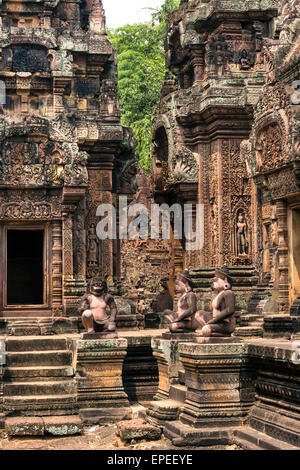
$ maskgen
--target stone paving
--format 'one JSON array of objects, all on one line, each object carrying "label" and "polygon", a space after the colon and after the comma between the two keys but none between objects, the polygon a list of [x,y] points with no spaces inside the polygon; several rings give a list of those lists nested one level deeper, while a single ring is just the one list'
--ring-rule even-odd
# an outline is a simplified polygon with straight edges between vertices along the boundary
[{"label": "stone paving", "polygon": [[[86,427],[82,436],[77,436],[62,438],[37,438],[17,438],[9,439],[4,432],[0,432],[0,450],[61,450],[79,450],[83,451],[90,450],[112,450],[110,451],[126,450],[130,451],[135,450],[151,450],[156,451],[165,450],[200,450],[200,448],[195,447],[180,449],[172,445],[167,439],[163,438],[158,441],[149,442],[143,441],[137,443],[133,442],[125,445],[116,437],[117,425],[110,425],[108,426],[98,426]],[[235,444],[228,446],[219,446],[212,448],[205,448],[201,447],[201,450],[240,450]]]}]

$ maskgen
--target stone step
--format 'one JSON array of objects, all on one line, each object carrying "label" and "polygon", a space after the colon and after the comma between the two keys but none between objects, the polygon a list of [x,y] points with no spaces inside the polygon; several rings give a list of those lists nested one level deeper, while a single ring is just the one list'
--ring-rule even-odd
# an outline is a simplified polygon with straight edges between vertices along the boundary
[{"label": "stone step", "polygon": [[177,420],[179,416],[180,411],[184,404],[170,399],[165,399],[163,400],[152,401],[149,405],[146,411],[146,418],[147,422],[151,424],[159,427],[164,428],[166,422],[173,421]]},{"label": "stone step", "polygon": [[48,416],[46,417],[19,417],[7,418],[5,424],[5,430],[8,436],[12,437],[29,436],[41,436],[48,434],[55,436],[66,436],[78,434],[83,434],[83,425],[81,419],[77,416],[56,416],[52,417]]},{"label": "stone step", "polygon": [[180,372],[178,374],[179,378],[179,382],[181,385],[185,385],[185,371],[186,370],[182,369],[178,371]]},{"label": "stone step", "polygon": [[40,382],[42,381],[32,382],[24,382],[4,383],[4,396],[18,396],[41,395],[51,395],[76,394],[77,388],[75,380],[67,380],[69,381]]},{"label": "stone step", "polygon": [[186,399],[187,387],[183,385],[177,384],[175,385],[171,385],[169,394],[169,398],[180,403],[185,403]]},{"label": "stone step", "polygon": [[247,446],[245,450],[252,450],[254,445],[257,449],[264,450],[299,450],[299,447],[294,446],[279,440],[271,437],[265,434],[255,430],[247,426],[243,427],[237,428],[234,433],[234,439],[236,444],[244,448]]},{"label": "stone step", "polygon": [[48,337],[28,337],[20,339],[14,338],[7,338],[6,343],[6,352],[22,352],[31,351],[35,352],[40,351],[59,350],[63,350],[67,349],[67,338]]},{"label": "stone step", "polygon": [[42,395],[20,396],[3,396],[3,405],[4,411],[7,415],[36,416],[40,416],[42,411],[48,415],[52,415],[73,414],[77,408],[77,394],[73,394],[69,395],[65,394],[63,395]]},{"label": "stone step", "polygon": [[43,380],[46,378],[50,378],[52,379],[56,378],[60,379],[72,377],[74,375],[74,371],[73,367],[69,366],[37,366],[33,367],[10,367],[5,369],[4,380],[10,379],[15,381],[28,379]]},{"label": "stone step", "polygon": [[251,322],[256,321],[263,321],[263,316],[262,316],[258,314],[248,314],[244,315],[241,315],[240,320],[241,321]]},{"label": "stone step", "polygon": [[72,363],[72,351],[64,351],[58,350],[56,351],[43,351],[35,352],[37,351],[15,352],[8,352],[6,358],[8,367],[24,366],[51,366],[58,365],[56,366],[71,365]]},{"label": "stone step", "polygon": [[250,326],[246,327],[238,327],[236,328],[234,333],[233,336],[238,337],[263,337],[263,332],[264,332],[263,328],[259,327],[255,327]]}]

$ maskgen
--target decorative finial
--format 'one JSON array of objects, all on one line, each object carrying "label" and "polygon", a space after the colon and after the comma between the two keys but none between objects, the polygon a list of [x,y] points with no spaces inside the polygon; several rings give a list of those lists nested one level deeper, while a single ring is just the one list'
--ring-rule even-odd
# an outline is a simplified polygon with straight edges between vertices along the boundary
[{"label": "decorative finial", "polygon": [[106,34],[106,22],[105,11],[103,7],[102,2],[101,0],[93,0],[91,12],[89,18],[89,32],[93,34],[103,35]]}]

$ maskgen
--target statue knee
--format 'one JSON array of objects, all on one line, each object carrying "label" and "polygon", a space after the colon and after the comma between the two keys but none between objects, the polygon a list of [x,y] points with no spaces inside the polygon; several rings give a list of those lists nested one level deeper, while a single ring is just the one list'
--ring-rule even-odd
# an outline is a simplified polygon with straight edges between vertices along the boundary
[{"label": "statue knee", "polygon": [[202,333],[205,338],[206,337],[210,337],[212,332],[210,326],[205,326],[204,328],[203,326]]},{"label": "statue knee", "polygon": [[90,311],[92,310],[87,310],[85,311],[84,311],[82,316],[87,319],[91,319],[93,316],[92,312]]}]

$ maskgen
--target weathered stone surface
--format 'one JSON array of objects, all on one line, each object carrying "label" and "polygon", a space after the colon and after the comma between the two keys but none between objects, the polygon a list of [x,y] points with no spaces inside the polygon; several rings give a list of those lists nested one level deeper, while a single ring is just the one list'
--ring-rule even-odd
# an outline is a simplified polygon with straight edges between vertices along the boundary
[{"label": "weathered stone surface", "polygon": [[186,400],[182,406],[178,421],[173,422],[168,420],[164,427],[164,433],[176,446],[197,445],[217,445],[230,443],[232,436],[232,431],[236,426],[240,426],[246,419],[248,409],[243,403],[242,391],[244,387],[242,376],[243,361],[246,347],[238,341],[234,343],[226,343],[222,338],[217,342],[208,344],[188,343],[179,344],[180,359],[185,370]]},{"label": "weathered stone surface", "polygon": [[[0,18],[3,29],[0,39],[0,46],[3,51],[0,74],[5,90],[5,101],[1,116],[0,148],[2,157],[0,167],[0,197],[1,241],[5,223],[34,228],[37,221],[44,232],[47,249],[42,255],[45,272],[35,273],[30,256],[32,249],[27,246],[28,252],[24,249],[24,255],[28,257],[26,264],[28,288],[19,278],[14,290],[10,290],[10,283],[5,280],[11,320],[4,327],[10,335],[43,335],[61,331],[78,332],[77,305],[86,288],[86,281],[100,272],[114,281],[120,274],[120,252],[111,240],[100,241],[96,235],[97,218],[96,209],[103,202],[109,204],[120,194],[133,195],[135,191],[135,179],[137,164],[134,154],[135,144],[131,130],[121,125],[117,89],[117,66],[116,53],[108,39],[105,29],[105,15],[100,2],[69,2],[55,0],[51,2],[20,2],[10,4],[8,9],[0,4]],[[31,305],[22,318],[16,305]],[[132,167],[127,187],[123,185],[129,163]],[[32,296],[31,292],[41,290],[38,303]],[[8,276],[1,256],[0,271]],[[4,311],[4,303],[1,296],[0,311]],[[27,316],[36,320],[29,323]],[[42,316],[50,322],[42,321]]]},{"label": "weathered stone surface", "polygon": [[85,333],[83,334],[82,335],[82,339],[85,340],[99,340],[114,339],[118,338],[118,334],[116,333]]},{"label": "weathered stone surface", "polygon": [[238,344],[242,342],[237,338],[231,338],[233,337],[225,338],[215,338],[209,337],[211,338],[201,336],[196,334],[195,338],[193,339],[199,344]]},{"label": "weathered stone surface", "polygon": [[249,414],[249,423],[250,427],[280,441],[291,445],[300,447],[300,428],[299,417],[297,411],[299,400],[299,366],[298,361],[295,361],[296,349],[292,342],[281,340],[274,341],[266,339],[260,340],[248,341],[246,345],[248,355],[253,368],[256,372],[255,381],[255,390],[257,399]]},{"label": "weathered stone surface", "polygon": [[5,429],[6,433],[10,436],[40,436],[44,434],[44,422],[42,418],[38,417],[17,417],[15,418],[7,418],[5,422]]},{"label": "weathered stone surface", "polygon": [[146,423],[143,420],[137,419],[127,422],[122,422],[118,423],[118,434],[123,441],[140,440],[149,440],[153,441],[159,439],[161,435],[161,431],[160,428],[151,425]]},{"label": "weathered stone surface", "polygon": [[13,338],[8,338],[7,343],[7,366],[4,373],[3,390],[3,410],[9,416],[58,416],[74,415],[78,411],[76,382],[74,377],[73,358],[72,352],[69,348],[69,343],[66,337],[53,337]]},{"label": "weathered stone surface", "polygon": [[151,402],[146,412],[146,419],[148,423],[161,428],[162,430],[165,426],[168,421],[174,421],[178,420],[181,409],[182,411],[183,404],[173,400],[169,399],[165,399],[163,400],[159,400]]},{"label": "weathered stone surface", "polygon": [[[179,343],[186,341],[190,341],[194,336],[187,333],[180,335],[181,339],[174,339],[174,334],[177,338],[177,334],[165,333],[162,338],[153,338],[151,343],[153,351],[153,354],[157,361],[159,374],[159,382],[158,391],[155,398],[159,400],[163,398],[168,398],[170,387],[172,383],[178,383],[179,371],[182,367],[179,356]],[[170,336],[170,339],[165,339],[165,335]]]},{"label": "weathered stone surface", "polygon": [[226,344],[203,344],[183,343],[179,345],[180,359],[185,369],[185,380],[187,388],[186,403],[183,409],[180,419],[183,423],[196,427],[217,427],[234,426],[242,423],[246,416],[246,412],[243,408],[241,401],[240,389],[241,371],[244,353],[244,345],[240,343]]},{"label": "weathered stone surface", "polygon": [[130,333],[124,333],[128,342],[127,354],[124,360],[123,373],[123,379],[124,389],[131,403],[139,402],[140,403],[146,404],[153,400],[158,388],[158,366],[156,358],[151,346],[152,336],[158,333],[155,331],[143,331],[133,335]]},{"label": "weathered stone surface", "polygon": [[131,420],[133,417],[131,408],[125,407],[119,406],[121,407],[114,407],[108,408],[110,407],[96,408],[81,408],[79,414],[81,418],[85,425],[101,425],[114,423],[119,422],[125,420]]},{"label": "weathered stone surface", "polygon": [[[99,415],[94,414],[95,423],[96,425],[101,417],[101,409],[105,408],[116,409],[129,407],[128,397],[125,392],[122,377],[124,359],[126,355],[127,347],[127,339],[121,339],[83,340],[74,340],[73,347],[75,352],[76,372],[78,391],[78,401],[81,408],[99,409]],[[88,419],[90,424],[94,416],[90,415]],[[113,422],[114,417],[112,412],[111,417]]]},{"label": "weathered stone surface", "polygon": [[45,434],[50,434],[54,436],[67,436],[79,434],[83,434],[83,424],[81,420],[78,416],[53,416],[49,417],[44,417],[43,419]]},{"label": "weathered stone surface", "polygon": [[[169,273],[180,271],[183,266],[189,266],[200,308],[207,312],[211,301],[210,284],[215,266],[223,264],[230,266],[241,324],[236,331],[236,337],[288,337],[299,330],[299,322],[275,319],[277,315],[297,314],[297,300],[300,294],[299,271],[299,206],[300,202],[299,179],[299,71],[295,72],[299,62],[299,0],[289,0],[285,2],[181,2],[177,11],[173,12],[168,22],[165,47],[167,64],[171,73],[167,74],[162,89],[161,99],[154,111],[152,134],[153,142],[152,169],[154,201],[158,203],[199,204],[204,205],[203,233],[204,243],[201,250],[189,251],[170,240],[168,257]],[[274,25],[273,31],[269,29],[270,20]],[[249,313],[259,316],[250,318]]]}]

